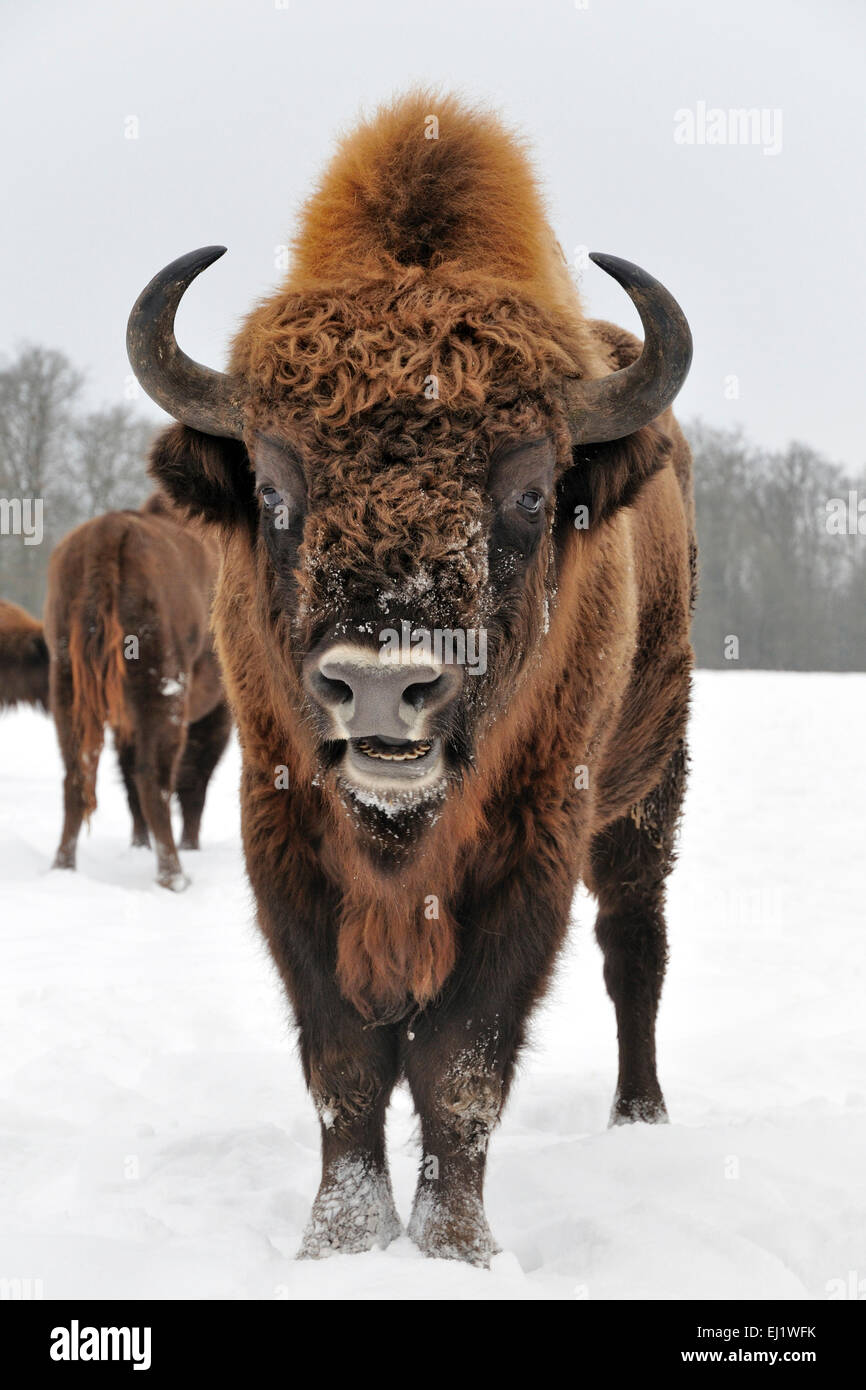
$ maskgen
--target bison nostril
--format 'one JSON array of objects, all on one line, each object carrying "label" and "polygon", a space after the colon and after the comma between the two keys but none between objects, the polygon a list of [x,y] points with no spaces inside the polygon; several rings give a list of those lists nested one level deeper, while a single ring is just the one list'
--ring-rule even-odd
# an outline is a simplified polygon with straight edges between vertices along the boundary
[{"label": "bison nostril", "polygon": [[414,682],[405,688],[403,695],[405,702],[418,712],[427,706],[442,693],[445,685],[444,679],[441,675],[431,680]]},{"label": "bison nostril", "polygon": [[312,674],[311,685],[313,692],[322,704],[333,709],[351,702],[354,698],[352,688],[344,681],[328,677],[318,671]]}]

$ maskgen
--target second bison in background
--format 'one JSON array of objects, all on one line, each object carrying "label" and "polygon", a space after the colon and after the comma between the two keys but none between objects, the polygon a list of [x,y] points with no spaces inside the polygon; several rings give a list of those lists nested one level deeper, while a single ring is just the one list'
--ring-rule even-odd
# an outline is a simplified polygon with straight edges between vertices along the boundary
[{"label": "second bison in background", "polygon": [[81,525],[60,542],[50,560],[44,626],[50,657],[50,703],[64,764],[64,824],[54,867],[74,869],[80,825],[96,808],[96,777],[106,724],[112,729],[133,822],[132,845],[155,844],[158,884],[176,891],[188,886],[174,842],[170,798],[176,792],[183,816],[182,849],[197,849],[207,785],[229,737],[231,722],[209,629],[210,608],[219,559],[213,541],[157,493],[138,510],[111,512]]}]

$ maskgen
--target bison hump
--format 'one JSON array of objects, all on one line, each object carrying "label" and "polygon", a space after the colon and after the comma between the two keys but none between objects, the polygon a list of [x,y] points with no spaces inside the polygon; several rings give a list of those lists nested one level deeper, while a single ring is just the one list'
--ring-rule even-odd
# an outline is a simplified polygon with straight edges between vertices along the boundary
[{"label": "bison hump", "polygon": [[342,279],[351,268],[369,270],[375,263],[427,268],[444,263],[516,280],[536,279],[548,264],[553,240],[537,181],[523,142],[491,112],[428,90],[415,90],[379,110],[344,137],[320,183],[305,207],[295,244],[291,281]]}]

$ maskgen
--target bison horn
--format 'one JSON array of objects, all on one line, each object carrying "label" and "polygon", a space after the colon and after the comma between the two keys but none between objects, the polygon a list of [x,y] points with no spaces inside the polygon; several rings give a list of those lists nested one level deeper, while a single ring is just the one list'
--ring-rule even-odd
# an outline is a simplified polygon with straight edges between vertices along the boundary
[{"label": "bison horn", "polygon": [[686,318],[671,294],[655,279],[639,267],[618,257],[590,252],[590,259],[619,283],[626,291],[638,310],[646,338],[640,356],[631,364],[602,378],[567,382],[565,390],[573,445],[605,442],[625,437],[659,416],[673,401],[687,376],[692,356],[692,338]]},{"label": "bison horn", "polygon": [[225,252],[225,246],[209,246],[189,253],[172,262],[153,278],[138,298],[130,314],[127,330],[127,352],[136,378],[152,400],[177,420],[209,435],[243,438],[243,390],[238,379],[205,367],[188,357],[178,346],[174,331],[174,320],[181,298],[193,280]]}]

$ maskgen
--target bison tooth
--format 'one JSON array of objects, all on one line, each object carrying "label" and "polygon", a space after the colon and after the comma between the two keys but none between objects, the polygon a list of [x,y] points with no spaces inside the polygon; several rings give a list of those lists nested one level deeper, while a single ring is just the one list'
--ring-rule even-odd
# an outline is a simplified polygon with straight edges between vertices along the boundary
[{"label": "bison tooth", "polygon": [[385,761],[399,761],[416,760],[430,752],[432,745],[430,741],[419,741],[412,746],[402,751],[387,752],[379,749],[373,748],[366,739],[359,739],[357,747],[365,756]]}]

